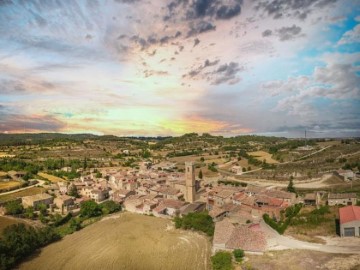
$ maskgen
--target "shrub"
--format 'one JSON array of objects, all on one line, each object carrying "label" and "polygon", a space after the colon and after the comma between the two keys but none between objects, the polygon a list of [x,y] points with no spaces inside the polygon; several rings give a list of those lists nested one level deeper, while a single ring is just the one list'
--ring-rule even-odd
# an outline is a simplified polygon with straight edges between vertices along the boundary
[{"label": "shrub", "polygon": [[245,255],[245,254],[244,250],[240,249],[235,249],[233,252],[233,254],[235,258],[235,259],[237,262],[241,262]]},{"label": "shrub", "polygon": [[232,258],[231,253],[227,252],[219,251],[221,252],[217,252],[213,257],[212,255],[211,259],[213,270],[231,270],[233,269],[232,264]]}]

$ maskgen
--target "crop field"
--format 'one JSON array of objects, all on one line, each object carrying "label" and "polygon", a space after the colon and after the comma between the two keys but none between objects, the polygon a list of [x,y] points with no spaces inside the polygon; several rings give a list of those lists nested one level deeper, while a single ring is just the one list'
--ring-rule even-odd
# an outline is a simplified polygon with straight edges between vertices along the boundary
[{"label": "crop field", "polygon": [[273,159],[271,154],[267,152],[263,151],[256,151],[254,152],[249,152],[248,154],[253,156],[260,161],[263,161],[265,159],[267,163],[272,164],[280,163],[278,161]]},{"label": "crop field", "polygon": [[17,181],[0,181],[0,192],[5,191],[11,189],[12,189],[21,185],[21,183]]},{"label": "crop field", "polygon": [[45,191],[44,188],[38,187],[32,187],[30,188],[16,192],[9,194],[4,195],[0,195],[0,203],[15,199],[19,197],[28,196],[37,194],[41,193]]},{"label": "crop field", "polygon": [[155,269],[159,270],[194,269],[200,270],[205,269],[210,269],[209,261],[211,246],[208,238],[193,232],[177,230],[170,227],[171,221],[153,217],[128,213],[120,213],[89,226],[80,231],[66,237],[62,240],[43,248],[39,254],[20,265],[18,269],[35,270],[50,269],[54,270],[67,269],[125,269],[150,270]]},{"label": "crop field", "polygon": [[54,183],[59,182],[66,181],[66,180],[56,176],[41,172],[38,173],[39,176],[49,180],[49,181]]}]

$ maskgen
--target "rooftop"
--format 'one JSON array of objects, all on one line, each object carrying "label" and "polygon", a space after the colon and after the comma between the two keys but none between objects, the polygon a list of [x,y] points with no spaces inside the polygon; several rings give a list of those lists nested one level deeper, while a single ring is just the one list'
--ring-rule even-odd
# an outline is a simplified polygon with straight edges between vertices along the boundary
[{"label": "rooftop", "polygon": [[353,221],[360,221],[360,206],[347,206],[339,209],[340,223],[342,224]]}]

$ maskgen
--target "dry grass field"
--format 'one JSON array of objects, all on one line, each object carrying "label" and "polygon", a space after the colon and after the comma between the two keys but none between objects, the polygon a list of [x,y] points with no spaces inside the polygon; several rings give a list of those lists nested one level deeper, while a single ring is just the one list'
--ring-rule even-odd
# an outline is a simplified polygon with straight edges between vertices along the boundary
[{"label": "dry grass field", "polygon": [[5,152],[0,152],[0,158],[9,157],[15,157],[15,155],[9,154]]},{"label": "dry grass field", "polygon": [[283,251],[278,251],[266,252],[263,256],[255,255],[246,255],[249,260],[243,264],[249,267],[245,269],[278,270],[310,270],[314,269],[327,270],[360,270],[360,261],[358,255],[345,255],[325,253],[307,250],[285,250]]},{"label": "dry grass field", "polygon": [[267,152],[263,151],[256,151],[254,152],[249,152],[248,154],[253,156],[260,161],[263,161],[265,159],[267,163],[272,164],[280,163],[278,161],[273,159],[271,154]]},{"label": "dry grass field", "polygon": [[170,221],[154,217],[127,213],[122,213],[104,219],[80,231],[66,237],[60,241],[43,248],[39,254],[20,265],[18,269],[35,270],[85,269],[90,270],[105,269],[109,270],[113,269],[162,270],[191,269],[201,270],[210,269],[209,259],[211,246],[207,237],[192,232],[169,229]]},{"label": "dry grass field", "polygon": [[55,176],[45,173],[41,172],[38,173],[39,176],[49,180],[50,181],[55,183],[58,182],[66,181],[65,179]]},{"label": "dry grass field", "polygon": [[0,181],[0,191],[11,189],[21,185],[22,184],[18,181]]},{"label": "dry grass field", "polygon": [[34,187],[30,188],[16,192],[9,194],[4,195],[0,195],[0,202],[3,202],[15,199],[19,197],[28,196],[37,194],[41,193],[45,191],[44,188],[38,187]]}]

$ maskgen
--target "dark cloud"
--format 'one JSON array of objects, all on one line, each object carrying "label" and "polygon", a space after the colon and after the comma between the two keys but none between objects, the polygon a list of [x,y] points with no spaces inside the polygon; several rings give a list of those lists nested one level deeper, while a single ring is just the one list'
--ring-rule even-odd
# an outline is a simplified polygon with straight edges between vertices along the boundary
[{"label": "dark cloud", "polygon": [[209,22],[203,21],[202,21],[195,23],[191,23],[190,25],[190,29],[188,33],[187,32],[187,37],[189,37],[206,32],[216,30],[216,26]]},{"label": "dark cloud", "polygon": [[174,0],[167,6],[168,10],[168,14],[164,18],[165,21],[169,20],[173,18],[183,10],[185,11],[185,20],[189,21],[203,18],[207,17],[213,19],[225,20],[233,18],[241,13],[241,6],[243,2],[242,0],[230,0],[226,1],[218,0],[195,0],[191,1],[185,0]]},{"label": "dark cloud", "polygon": [[197,37],[194,41],[194,43],[193,47],[197,46],[200,42],[200,41]]},{"label": "dark cloud", "polygon": [[234,6],[226,6],[224,5],[219,8],[216,13],[216,17],[219,19],[229,19],[236,16],[240,14],[241,10],[241,8],[240,4],[238,4]]},{"label": "dark cloud", "polygon": [[263,32],[262,31],[262,36],[265,37],[271,36],[272,35],[272,31],[268,29],[266,30]]},{"label": "dark cloud", "polygon": [[45,115],[41,116],[37,115],[32,116],[15,114],[3,114],[0,119],[0,132],[19,132],[17,131],[36,132],[41,131],[54,132],[59,131],[66,127],[66,123],[63,122],[50,115]]},{"label": "dark cloud", "polygon": [[205,71],[208,67],[216,66],[219,62],[219,60],[212,61],[212,62],[207,59],[204,64],[192,70],[188,73],[182,76],[194,79],[198,78],[202,79],[206,79],[208,81],[212,84],[216,85],[225,83],[230,84],[234,84],[241,80],[237,77],[237,73],[243,70],[243,67],[240,67],[238,63],[232,62],[222,65],[215,69],[211,71]]},{"label": "dark cloud", "polygon": [[266,1],[261,1],[254,7],[258,10],[261,10],[268,14],[268,15],[273,17],[274,19],[278,19],[284,17],[295,17],[299,19],[303,20],[315,9],[319,8],[321,9],[338,1],[336,0],[264,0]]},{"label": "dark cloud", "polygon": [[238,65],[240,64],[233,62],[229,62],[231,63],[221,65],[213,74],[215,75],[215,78],[211,79],[212,83],[216,85],[224,83],[233,84],[237,83],[239,80],[236,75],[240,71],[244,69]]},{"label": "dark cloud", "polygon": [[277,35],[278,35],[280,40],[283,41],[285,41],[293,39],[300,36],[301,31],[301,27],[294,25],[290,27],[283,27],[279,29],[276,30]]}]

